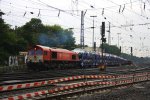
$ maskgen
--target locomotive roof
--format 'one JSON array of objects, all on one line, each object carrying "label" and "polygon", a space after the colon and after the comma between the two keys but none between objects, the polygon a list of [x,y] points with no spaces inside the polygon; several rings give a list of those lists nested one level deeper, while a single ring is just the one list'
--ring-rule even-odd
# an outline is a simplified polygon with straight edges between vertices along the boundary
[{"label": "locomotive roof", "polygon": [[68,49],[56,48],[51,48],[46,46],[38,45],[34,46],[37,47],[38,47],[44,50],[49,50],[58,52],[62,52],[71,53],[75,53],[75,52],[67,50]]},{"label": "locomotive roof", "polygon": [[35,45],[35,47],[38,47],[43,49],[44,50],[49,50],[49,47],[40,45]]}]

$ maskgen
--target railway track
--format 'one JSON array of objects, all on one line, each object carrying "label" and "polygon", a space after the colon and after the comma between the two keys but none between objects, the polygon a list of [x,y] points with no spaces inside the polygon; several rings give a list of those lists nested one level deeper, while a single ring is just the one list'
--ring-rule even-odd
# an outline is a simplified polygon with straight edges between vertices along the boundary
[{"label": "railway track", "polygon": [[[0,81],[1,83],[5,81],[9,81],[9,82],[12,81],[16,80],[17,81],[28,80],[41,79],[52,78],[59,77],[63,77],[77,75],[84,75],[82,74],[89,75],[93,74],[106,73],[118,73],[116,72],[120,73],[127,72],[131,71],[136,70],[136,69],[129,66],[129,67],[124,66],[120,67],[121,66],[117,67],[119,66],[115,67],[109,67],[105,70],[107,71],[99,71],[99,69],[97,68],[81,69],[77,69],[71,70],[73,69],[65,70],[52,70],[40,72],[20,72],[6,73],[0,74]],[[4,82],[7,83],[8,83],[8,82]]]},{"label": "railway track", "polygon": [[140,83],[141,82],[145,82],[150,80],[150,72],[149,70],[141,69],[136,69],[138,70],[133,70],[132,73],[127,73],[117,74],[119,73],[107,74],[109,73],[102,74],[92,75],[94,74],[88,75],[83,75],[71,76],[54,78],[54,79],[31,82],[15,84],[3,85],[0,86],[0,99],[12,100],[17,99],[34,99],[53,98],[58,98],[67,97],[71,95],[75,95],[84,93],[86,92],[87,93],[96,91],[100,91],[108,89],[116,88],[117,87],[124,86],[132,84]]},{"label": "railway track", "polygon": [[142,72],[143,70],[147,71],[150,69],[146,67],[147,68],[129,69],[124,68],[122,69],[121,67],[121,69],[117,67],[113,67],[108,70],[103,72],[99,71],[99,69],[97,68],[88,69],[84,70],[83,69],[71,70],[67,70],[53,71],[37,72],[36,73],[26,72],[20,73],[22,72],[16,73],[7,73],[3,75],[0,75],[0,85],[6,85],[19,84],[24,83],[35,82],[35,81],[37,82],[45,80],[49,80],[65,77],[71,76],[88,75],[95,75],[104,74],[108,75],[108,74],[112,75],[121,74],[134,73],[135,71],[138,72]]}]

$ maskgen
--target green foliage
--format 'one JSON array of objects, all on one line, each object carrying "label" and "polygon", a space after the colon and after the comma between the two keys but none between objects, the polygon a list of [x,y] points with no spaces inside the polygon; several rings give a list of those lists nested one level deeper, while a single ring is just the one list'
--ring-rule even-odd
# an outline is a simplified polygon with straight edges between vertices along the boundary
[{"label": "green foliage", "polygon": [[1,39],[0,46],[0,64],[4,64],[6,60],[7,62],[10,55],[16,55],[20,52],[18,51],[27,51],[28,48],[34,45],[39,44],[52,47],[56,47],[70,49],[74,49],[75,47],[75,39],[73,36],[73,32],[70,30],[66,30],[61,27],[62,26],[56,25],[51,26],[47,25],[43,25],[41,20],[40,19],[32,18],[31,21],[28,22],[24,25],[20,27],[16,27],[15,30],[11,29],[9,25],[5,23],[4,22],[1,18],[0,21],[0,41]]},{"label": "green foliage", "polygon": [[[10,25],[6,24],[3,19],[0,19],[0,41],[1,39],[0,46],[0,65],[5,64],[5,61],[8,61],[8,57],[11,55],[16,55],[20,52],[18,51],[27,51],[28,48],[33,45],[39,44],[47,46],[54,47],[65,48],[70,50],[75,48],[76,47],[80,47],[80,45],[75,46],[75,38],[73,37],[73,33],[71,30],[67,29],[63,29],[61,26],[57,25],[50,26],[48,25],[43,25],[41,20],[40,19],[32,18],[31,21],[28,22],[24,25],[20,27],[16,27],[14,31],[12,28],[11,30]],[[115,46],[106,44],[104,44],[104,48],[105,52],[117,55],[120,55],[120,49]],[[144,61],[149,62],[149,58],[145,58],[131,57],[131,56],[126,54],[122,54],[121,56],[128,59],[133,60],[137,62],[142,62]]]},{"label": "green foliage", "polygon": [[17,37],[13,30],[12,31],[10,27],[7,23],[6,25],[5,23],[1,18],[0,21],[0,41],[1,39],[0,46],[0,64],[4,64],[4,61],[7,61],[8,59],[9,54],[14,55],[17,53],[16,51]]},{"label": "green foliage", "polygon": [[106,53],[109,53],[117,55],[129,60],[130,61],[131,61],[136,64],[143,64],[141,63],[145,64],[148,63],[149,65],[150,61],[150,58],[145,58],[147,57],[143,58],[137,57],[136,56],[132,56],[128,54],[124,53],[121,53],[118,47],[116,46],[105,44],[104,45],[104,49]]},{"label": "green foliage", "polygon": [[38,19],[32,18],[30,22],[28,22],[24,25],[21,27],[17,28],[17,30],[16,30],[18,35],[24,39],[21,40],[25,40],[24,45],[26,42],[27,46],[28,47],[29,47],[33,45],[38,44],[38,35],[44,30],[44,26],[41,21],[42,20]]},{"label": "green foliage", "polygon": [[122,57],[127,59],[131,61],[136,64],[149,64],[150,62],[150,58],[148,57],[143,57],[145,58],[141,57],[132,56],[128,54],[122,53],[121,56]]},{"label": "green foliage", "polygon": [[[113,45],[109,45],[105,43],[104,45],[103,43],[104,50],[106,53],[115,54],[113,55],[118,55],[118,57],[121,53],[120,50],[117,46]],[[100,47],[101,47],[101,46],[100,45]]]},{"label": "green foliage", "polygon": [[39,44],[52,47],[58,47],[62,48],[71,49],[75,46],[75,39],[73,37],[73,32],[68,30],[64,30],[61,26],[57,25],[50,26],[48,25],[43,25],[41,20],[40,19],[32,18],[30,22],[28,22],[24,25],[23,26],[18,28],[17,30],[17,34],[21,37],[23,38],[21,39],[26,41],[22,41],[22,42],[27,45],[25,46],[28,48],[34,45]]},{"label": "green foliage", "polygon": [[73,36],[73,32],[69,30],[65,30],[59,26],[57,25],[53,25],[55,26],[46,26],[45,30],[46,28],[46,31],[45,32],[39,35],[39,44],[40,44],[52,47],[56,47],[70,49],[74,49],[75,45],[75,38]]}]

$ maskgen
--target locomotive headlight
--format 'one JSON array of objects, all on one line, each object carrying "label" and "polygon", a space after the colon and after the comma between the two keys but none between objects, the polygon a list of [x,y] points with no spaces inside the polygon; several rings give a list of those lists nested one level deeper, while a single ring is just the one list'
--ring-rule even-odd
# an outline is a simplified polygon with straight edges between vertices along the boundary
[{"label": "locomotive headlight", "polygon": [[32,62],[32,59],[28,57],[26,61],[28,62]]}]

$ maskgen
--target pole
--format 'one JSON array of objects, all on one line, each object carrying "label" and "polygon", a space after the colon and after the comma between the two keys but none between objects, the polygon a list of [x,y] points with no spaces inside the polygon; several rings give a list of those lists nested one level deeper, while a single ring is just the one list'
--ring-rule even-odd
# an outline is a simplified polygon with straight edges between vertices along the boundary
[{"label": "pole", "polygon": [[111,41],[110,30],[110,23],[109,21],[109,25],[108,36],[108,44],[111,45]]},{"label": "pole", "polygon": [[87,11],[87,9],[85,12],[81,11],[81,30],[80,39],[80,43],[81,49],[84,49],[84,17]]},{"label": "pole", "polygon": [[105,33],[105,22],[102,22],[101,30],[101,34],[102,46],[102,61],[101,70],[105,70],[104,58],[103,56],[104,50],[104,46],[103,48],[104,45],[102,44],[106,42]]},{"label": "pole", "polygon": [[119,46],[119,35],[122,33],[117,33],[118,35],[118,48]]},{"label": "pole", "polygon": [[131,58],[133,55],[133,48],[131,46]]},{"label": "pole", "polygon": [[92,43],[93,45],[92,44],[93,48],[93,51],[95,51],[94,44],[94,27],[95,29],[94,24],[94,18],[98,16],[91,16],[89,17],[93,17],[93,27],[90,28],[93,28],[93,34]]},{"label": "pole", "polygon": [[[81,30],[80,39],[80,43],[81,49],[84,49],[84,17],[87,11],[87,9],[85,12],[81,11]],[[86,79],[85,72],[85,68],[86,66],[82,64],[83,72],[84,77],[84,81],[85,85],[87,80]],[[81,60],[82,62],[83,64],[83,54]],[[84,88],[84,92],[86,92],[86,88]]]},{"label": "pole", "polygon": [[103,43],[102,41],[102,66],[104,63],[103,52],[104,52],[103,49],[104,51]]},{"label": "pole", "polygon": [[81,29],[80,40],[80,44],[82,50],[84,47],[84,17],[83,13],[85,12],[81,11]]}]

